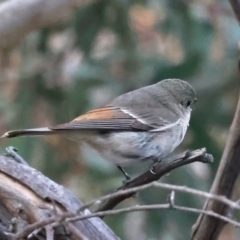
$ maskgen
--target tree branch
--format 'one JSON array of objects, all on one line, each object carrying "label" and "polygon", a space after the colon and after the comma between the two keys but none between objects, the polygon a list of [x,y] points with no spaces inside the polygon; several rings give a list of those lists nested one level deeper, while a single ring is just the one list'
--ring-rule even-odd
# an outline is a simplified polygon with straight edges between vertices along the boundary
[{"label": "tree branch", "polygon": [[206,216],[213,217],[217,219],[231,224],[236,227],[240,227],[240,223],[239,222],[211,211],[208,211],[200,209],[182,206],[177,205],[168,203],[165,204],[158,204],[146,205],[127,207],[129,208],[123,208],[115,210],[110,210],[99,212],[88,214],[84,216],[80,216],[73,218],[68,219],[67,221],[72,222],[91,218],[95,217],[99,217],[110,216],[119,214],[123,213],[127,213],[137,211],[158,210],[176,210],[180,211],[206,215]]},{"label": "tree branch", "polygon": [[[13,160],[12,158],[0,155],[0,219],[7,228],[11,228],[14,234],[11,235],[11,239],[19,239],[15,233],[21,233],[32,223],[51,218],[57,222],[61,215],[65,213],[74,213],[83,205],[78,199],[73,196],[71,192],[55,183],[36,170],[25,164],[21,164]],[[79,221],[75,223],[68,224],[67,226],[70,232],[77,239],[84,239],[83,236],[87,239],[119,239],[100,219],[95,218],[90,221]],[[73,239],[66,236],[65,226],[61,221],[56,225],[60,227],[54,229],[54,239]],[[27,234],[27,235],[32,232],[37,229],[36,235],[41,229],[36,228]],[[46,232],[50,237],[52,233],[49,228]],[[14,215],[16,222],[12,221]],[[21,238],[27,236],[22,234]]]},{"label": "tree branch", "polygon": [[[70,224],[66,219],[77,216],[79,214],[87,215],[91,213],[86,208],[95,205],[97,206],[106,200],[111,199],[115,200],[122,196],[126,197],[132,195],[136,192],[147,188],[151,186],[165,188],[169,186],[154,182],[152,182],[166,173],[178,167],[195,161],[208,162],[212,161],[211,155],[206,154],[206,149],[201,149],[190,152],[185,152],[167,160],[157,164],[154,169],[155,175],[148,171],[129,182],[121,189],[116,192],[100,198],[85,205],[83,205],[67,191],[42,175],[41,173],[32,168],[15,152],[14,148],[10,147],[6,151],[16,160],[13,161],[5,156],[0,156],[0,188],[1,198],[0,206],[4,207],[9,215],[9,222],[12,215],[17,217],[16,221],[12,229],[15,234],[11,234],[12,239],[17,240],[29,235],[35,236],[45,228],[48,238],[52,239],[52,228],[55,235],[55,228],[64,226],[68,228],[77,239],[86,238],[95,239],[97,235],[97,239],[116,239],[116,236],[102,223],[100,219],[82,220]],[[198,196],[199,192],[196,190],[187,190],[179,186],[173,187],[177,191],[194,191]],[[228,204],[227,199],[223,199],[219,196],[220,201],[224,201]],[[8,221],[4,224],[7,226],[11,225]],[[142,185],[142,184],[150,182],[149,184]],[[140,185],[134,188],[133,185]],[[0,208],[0,214],[2,213]]]},{"label": "tree branch", "polygon": [[[123,186],[117,190],[128,189],[150,183],[159,179],[167,173],[181,166],[191,163],[195,162],[199,162],[208,163],[213,161],[213,160],[212,156],[206,153],[206,148],[196,150],[192,151],[187,151],[178,155],[161,162],[155,165],[154,170],[153,170],[155,174],[154,174],[149,170],[132,180],[128,182]],[[110,199],[104,203],[99,208],[97,211],[104,211],[112,209],[121,202],[128,198],[132,197],[137,192],[131,192],[131,193],[115,197]]]},{"label": "tree branch", "polygon": [[[239,159],[240,155],[240,95],[238,101],[238,102],[235,114],[228,136],[226,144],[218,170],[210,191],[210,193],[219,195],[223,195],[229,198],[231,198],[236,181],[239,175],[240,169],[240,163]],[[218,237],[225,223],[219,219],[209,217],[204,215],[200,215],[192,230],[192,240],[214,240],[218,239]],[[228,208],[224,204],[215,201],[207,200],[204,206],[204,210],[209,211],[213,211],[219,214],[224,216],[228,215]],[[239,0],[229,0],[231,5],[238,20],[240,23],[240,4]],[[239,68],[240,65],[238,61]]]},{"label": "tree branch", "polygon": [[[65,218],[70,218],[69,221],[73,221],[86,219],[90,217],[96,217],[96,216],[100,217],[108,215],[113,215],[125,212],[137,211],[144,210],[173,208],[176,209],[190,212],[201,213],[211,216],[213,216],[233,224],[236,226],[240,226],[240,223],[233,221],[229,218],[220,215],[213,212],[209,212],[205,211],[201,212],[201,210],[193,208],[187,208],[180,206],[176,207],[175,203],[175,191],[178,192],[190,194],[196,196],[203,197],[209,200],[214,200],[221,203],[224,203],[231,209],[240,211],[239,201],[235,202],[226,198],[225,196],[220,196],[194,189],[185,186],[181,186],[157,182],[153,182],[148,184],[128,189],[118,191],[112,194],[109,194],[105,196],[90,202],[84,206],[84,204],[82,208],[86,207],[87,208],[92,205],[96,205],[101,204],[103,200],[114,198],[118,196],[136,192],[139,192],[148,188],[153,187],[160,189],[167,189],[172,191],[169,198],[169,204],[161,204],[149,205],[135,206],[127,208],[124,208],[116,210],[108,210],[100,212],[86,214],[83,216],[67,217]],[[80,212],[78,211],[76,215]]]},{"label": "tree branch", "polygon": [[151,187],[162,189],[167,189],[173,191],[170,193],[180,192],[213,200],[224,203],[231,209],[240,211],[239,202],[235,202],[226,198],[225,196],[220,196],[194,189],[184,186],[180,186],[163,183],[155,182],[151,182],[151,183],[129,189],[121,190],[101,197],[81,206],[76,212],[68,212],[64,213],[57,218],[53,217],[47,218],[43,220],[29,225],[21,232],[14,237],[18,239],[29,234],[35,230],[33,229],[40,229],[45,227],[50,224],[56,226],[57,226],[63,222],[67,222],[67,223],[86,219],[94,217],[102,217],[108,215],[113,215],[126,212],[145,210],[160,209],[175,209],[183,211],[203,214],[223,220],[236,226],[240,226],[240,223],[233,220],[229,217],[226,217],[211,211],[207,211],[194,208],[190,208],[182,206],[176,206],[174,202],[175,194],[171,194],[169,198],[169,204],[158,204],[145,206],[136,206],[115,210],[110,210],[94,213],[84,211],[85,209],[95,205],[95,206],[100,205],[103,201],[121,196],[128,194],[142,191]]}]

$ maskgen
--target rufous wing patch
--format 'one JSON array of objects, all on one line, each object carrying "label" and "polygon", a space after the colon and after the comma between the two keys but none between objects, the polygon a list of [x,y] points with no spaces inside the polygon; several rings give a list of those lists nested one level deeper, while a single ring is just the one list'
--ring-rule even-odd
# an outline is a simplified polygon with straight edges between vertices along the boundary
[{"label": "rufous wing patch", "polygon": [[139,121],[135,118],[126,112],[122,111],[120,107],[107,106],[102,108],[101,108],[90,111],[76,118],[71,122],[51,127],[51,130],[100,130],[104,129],[113,130],[125,130],[127,131],[135,129],[141,131],[150,130],[149,126]]},{"label": "rufous wing patch", "polygon": [[72,122],[86,120],[99,120],[108,119],[106,120],[115,119],[124,119],[122,118],[128,119],[132,118],[132,117],[122,111],[120,108],[112,107],[108,106],[110,107],[105,107],[93,110],[86,113],[74,119]]}]

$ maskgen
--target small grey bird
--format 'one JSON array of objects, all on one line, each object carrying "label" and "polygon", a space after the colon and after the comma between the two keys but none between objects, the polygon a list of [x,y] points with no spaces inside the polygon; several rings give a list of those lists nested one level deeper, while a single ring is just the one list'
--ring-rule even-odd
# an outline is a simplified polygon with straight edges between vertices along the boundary
[{"label": "small grey bird", "polygon": [[166,79],[155,84],[132,91],[115,98],[109,105],[90,111],[85,114],[78,117],[71,122],[51,127],[35,128],[31,129],[15,130],[7,132],[2,136],[7,138],[31,135],[52,135],[56,134],[66,136],[79,142],[87,144],[94,149],[107,160],[114,163],[118,166],[124,166],[130,164],[139,163],[140,161],[151,160],[155,162],[161,160],[175,149],[182,141],[188,128],[191,112],[191,106],[196,100],[196,95],[194,90],[187,82],[177,79]]}]

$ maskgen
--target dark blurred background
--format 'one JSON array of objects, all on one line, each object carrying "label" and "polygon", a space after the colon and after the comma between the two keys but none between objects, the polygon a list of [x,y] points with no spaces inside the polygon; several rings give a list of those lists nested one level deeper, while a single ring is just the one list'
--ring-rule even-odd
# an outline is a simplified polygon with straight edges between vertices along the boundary
[{"label": "dark blurred background", "polygon": [[[237,43],[240,36],[238,24],[227,1],[205,0],[188,1],[184,0],[169,1],[165,0],[135,1],[115,0],[100,0],[76,10],[69,20],[51,27],[30,33],[15,49],[0,54],[0,104],[1,116],[0,129],[1,133],[12,129],[47,126],[66,122],[91,109],[102,106],[118,95],[143,86],[155,83],[166,78],[180,78],[192,84],[197,91],[198,101],[194,108],[187,136],[177,151],[206,147],[209,153],[213,154],[215,162],[209,165],[196,163],[178,169],[162,179],[163,182],[187,186],[205,191],[209,191],[219,163],[236,105],[239,91],[239,76],[237,68]],[[20,154],[34,167],[55,181],[70,189],[84,202],[108,193],[120,185],[123,177],[113,164],[107,162],[86,149],[80,149],[77,143],[58,137],[28,137],[1,140],[1,153],[10,145],[17,147]],[[167,210],[163,211],[139,212],[107,217],[103,220],[123,239],[144,239],[185,240],[190,238],[191,228],[197,217],[193,214]],[[126,201],[120,206],[130,206],[136,204],[165,203],[169,192],[152,189],[141,193],[136,197]],[[203,199],[182,194],[176,194],[176,203],[192,207],[202,207]],[[221,234],[221,239],[240,239],[240,231],[228,225]],[[149,165],[128,167],[132,177],[140,173]]]}]

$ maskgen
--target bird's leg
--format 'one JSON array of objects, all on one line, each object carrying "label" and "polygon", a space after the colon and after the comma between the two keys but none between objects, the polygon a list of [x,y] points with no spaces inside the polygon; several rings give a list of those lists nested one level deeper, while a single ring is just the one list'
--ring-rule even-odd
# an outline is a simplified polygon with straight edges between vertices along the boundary
[{"label": "bird's leg", "polygon": [[117,167],[122,173],[125,177],[127,181],[131,180],[131,178],[128,174],[122,167],[118,165]]}]

